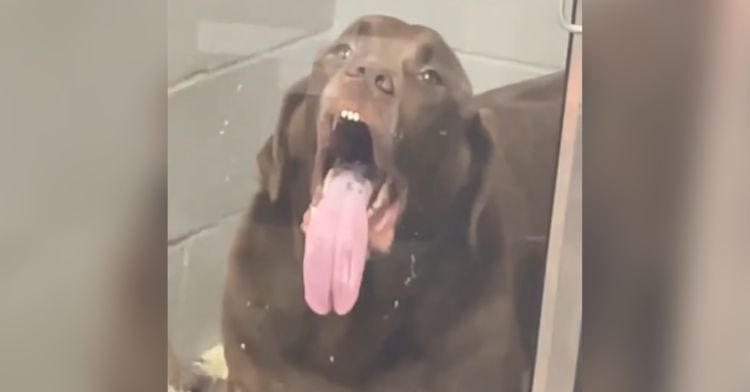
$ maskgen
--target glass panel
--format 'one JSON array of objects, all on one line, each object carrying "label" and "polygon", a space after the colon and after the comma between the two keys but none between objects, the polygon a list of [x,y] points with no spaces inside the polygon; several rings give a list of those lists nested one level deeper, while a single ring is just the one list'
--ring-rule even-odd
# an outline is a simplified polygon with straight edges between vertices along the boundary
[{"label": "glass panel", "polygon": [[226,388],[232,391],[529,391],[535,362],[548,239],[560,141],[568,35],[559,22],[558,4],[546,0],[458,1],[415,1],[169,0],[169,337],[175,360],[185,368],[174,387]]}]

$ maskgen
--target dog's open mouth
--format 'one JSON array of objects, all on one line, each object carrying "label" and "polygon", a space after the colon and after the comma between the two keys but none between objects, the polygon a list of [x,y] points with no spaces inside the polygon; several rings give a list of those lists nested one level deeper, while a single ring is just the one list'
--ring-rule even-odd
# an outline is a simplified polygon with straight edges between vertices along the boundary
[{"label": "dog's open mouth", "polygon": [[304,216],[301,226],[306,236],[304,256],[304,275],[305,299],[314,312],[324,315],[333,310],[340,315],[348,314],[356,303],[369,250],[389,252],[394,236],[397,222],[404,204],[394,175],[377,163],[375,146],[371,126],[360,112],[344,109],[325,116],[319,125],[319,143],[313,180],[312,201]]}]

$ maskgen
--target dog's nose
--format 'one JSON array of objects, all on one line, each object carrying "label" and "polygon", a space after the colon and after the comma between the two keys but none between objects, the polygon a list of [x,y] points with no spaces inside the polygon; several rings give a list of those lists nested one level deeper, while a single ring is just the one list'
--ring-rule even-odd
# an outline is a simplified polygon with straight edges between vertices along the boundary
[{"label": "dog's nose", "polygon": [[379,91],[388,95],[393,95],[394,91],[394,85],[393,78],[390,72],[383,67],[373,66],[367,66],[360,64],[355,64],[346,69],[346,75],[352,78],[362,78],[371,87]]},{"label": "dog's nose", "polygon": [[389,95],[392,95],[394,92],[393,78],[386,72],[377,72],[373,78],[373,82],[376,88]]}]

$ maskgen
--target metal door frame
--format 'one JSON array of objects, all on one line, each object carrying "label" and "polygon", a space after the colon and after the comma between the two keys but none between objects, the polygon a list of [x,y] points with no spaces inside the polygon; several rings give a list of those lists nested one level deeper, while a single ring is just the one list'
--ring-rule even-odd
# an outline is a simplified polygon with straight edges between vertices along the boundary
[{"label": "metal door frame", "polygon": [[[563,112],[559,154],[548,246],[538,345],[532,387],[532,392],[572,392],[575,386],[578,362],[582,312],[581,294],[582,286],[582,256],[581,247],[563,247],[568,217],[572,177],[583,173],[574,173],[576,154],[582,154],[581,125],[582,75],[582,28],[570,29],[573,24],[563,23],[563,27],[571,32],[565,102]],[[558,306],[558,298],[563,293],[567,295],[578,295],[580,307],[576,309],[563,309]],[[561,274],[561,267],[564,262],[566,268],[579,271],[575,276]],[[573,15],[580,14],[580,1],[575,1]]]}]

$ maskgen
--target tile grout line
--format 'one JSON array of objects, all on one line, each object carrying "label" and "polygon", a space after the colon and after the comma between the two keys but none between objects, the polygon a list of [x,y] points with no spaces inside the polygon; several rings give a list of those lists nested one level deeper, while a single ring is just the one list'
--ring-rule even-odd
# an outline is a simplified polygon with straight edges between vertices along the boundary
[{"label": "tile grout line", "polygon": [[168,249],[173,249],[185,245],[189,245],[195,239],[199,238],[204,235],[217,229],[220,225],[226,221],[240,216],[246,212],[246,208],[241,208],[222,216],[214,222],[189,231],[172,239],[169,239],[167,243]]},{"label": "tile grout line", "polygon": [[319,31],[292,39],[271,47],[261,52],[251,54],[220,65],[214,68],[195,72],[178,81],[171,84],[167,90],[167,97],[171,96],[185,89],[210,79],[232,72],[245,66],[251,64],[270,58],[288,49],[297,47],[308,41],[317,38],[324,37],[332,31],[329,29]]},{"label": "tile grout line", "polygon": [[494,56],[479,52],[470,51],[455,47],[452,48],[457,55],[464,56],[471,59],[477,59],[486,60],[497,63],[500,63],[518,66],[537,71],[550,72],[557,71],[564,68],[563,66],[557,67],[549,65],[539,64],[511,58]]},{"label": "tile grout line", "polygon": [[[328,36],[336,28],[335,24],[324,30],[320,30],[288,40],[268,48],[262,51],[238,58],[234,60],[209,69],[197,71],[175,82],[171,83],[167,90],[167,95],[171,96],[182,90],[217,76],[223,75],[243,67],[243,66],[267,59],[284,51],[301,45],[307,41]],[[480,52],[463,49],[459,47],[451,47],[456,54],[475,59],[488,60],[494,62],[508,64],[523,67],[534,71],[553,72],[561,68],[555,66],[535,63],[512,58],[495,56]]]}]

